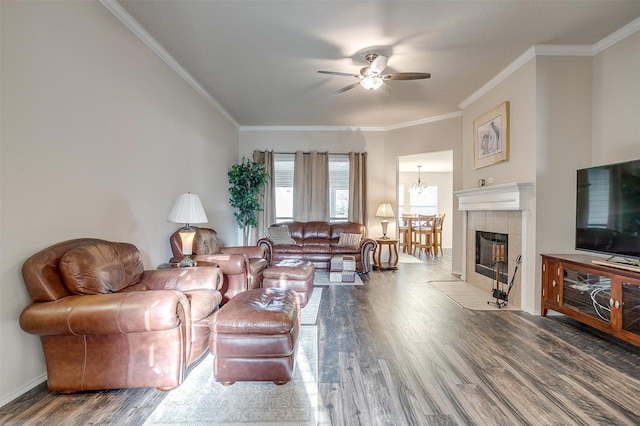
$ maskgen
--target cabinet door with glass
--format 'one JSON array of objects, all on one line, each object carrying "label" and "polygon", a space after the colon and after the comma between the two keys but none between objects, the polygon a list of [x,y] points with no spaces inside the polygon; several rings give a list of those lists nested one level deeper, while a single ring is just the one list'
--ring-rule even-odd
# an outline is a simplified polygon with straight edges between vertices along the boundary
[{"label": "cabinet door with glass", "polygon": [[614,300],[614,309],[618,310],[620,315],[620,331],[621,337],[631,341],[636,344],[640,344],[640,279],[636,279],[628,277],[621,277],[621,292],[619,300]]},{"label": "cabinet door with glass", "polygon": [[561,298],[563,307],[575,311],[578,317],[583,317],[584,322],[596,326],[601,329],[608,331],[613,331],[614,326],[612,323],[612,306],[614,301],[612,295],[612,277],[587,268],[579,269],[563,265],[562,288]]}]

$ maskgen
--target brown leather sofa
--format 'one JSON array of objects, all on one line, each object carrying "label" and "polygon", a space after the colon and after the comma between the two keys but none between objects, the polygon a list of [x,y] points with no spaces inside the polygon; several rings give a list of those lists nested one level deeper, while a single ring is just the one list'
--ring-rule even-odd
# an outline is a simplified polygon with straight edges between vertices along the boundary
[{"label": "brown leather sofa", "polygon": [[[276,244],[268,238],[263,238],[258,241],[258,245],[262,246],[266,249],[269,265],[272,266],[284,259],[300,259],[307,260],[313,263],[317,270],[326,271],[330,269],[330,260],[333,255],[353,255],[356,260],[356,272],[367,274],[370,270],[371,253],[377,246],[375,240],[366,237],[366,227],[362,224],[351,222],[339,222],[335,223],[323,222],[298,222],[294,221],[275,224],[271,226],[287,226],[291,237],[296,244]],[[342,233],[355,234],[361,234],[362,236],[359,246],[339,246],[338,242]]]},{"label": "brown leather sofa", "polygon": [[183,382],[187,366],[206,353],[210,334],[209,321],[221,302],[222,273],[218,267],[178,268],[144,271],[140,252],[134,245],[87,238],[60,242],[35,254],[24,263],[22,270],[25,284],[33,303],[24,309],[20,317],[22,330],[40,337],[46,361],[49,389],[66,393],[87,390],[125,388],[154,387],[164,390],[176,388]]},{"label": "brown leather sofa", "polygon": [[[220,239],[215,230],[208,228],[191,227],[197,231],[193,241],[192,258],[198,262],[214,263],[221,268],[224,282],[221,291],[223,298],[222,304],[225,304],[238,293],[260,287],[262,282],[264,269],[268,266],[265,247],[255,246],[222,247]],[[173,257],[169,262],[176,263],[183,259],[181,241],[178,230],[170,236],[170,241]]]}]

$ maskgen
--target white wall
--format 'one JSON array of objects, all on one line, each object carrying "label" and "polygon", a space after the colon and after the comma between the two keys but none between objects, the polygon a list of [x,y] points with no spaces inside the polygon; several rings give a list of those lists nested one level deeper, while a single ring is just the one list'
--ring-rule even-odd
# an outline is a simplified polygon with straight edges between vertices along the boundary
[{"label": "white wall", "polygon": [[24,333],[18,326],[19,313],[30,303],[19,269],[26,258],[44,247],[63,240],[79,237],[94,237],[131,242],[141,250],[146,267],[153,268],[170,258],[168,237],[179,225],[167,222],[166,218],[178,194],[189,190],[200,195],[211,225],[231,243],[236,243],[236,226],[228,204],[227,171],[238,158],[238,131],[103,7],[97,2],[60,1],[52,2],[1,1],[1,109],[0,158],[1,164],[0,255],[0,406],[19,395],[44,378],[46,369],[38,338]]},{"label": "white wall", "polygon": [[591,128],[590,124],[592,105],[592,57],[568,57],[546,56],[537,58],[536,80],[537,84],[537,113],[536,194],[536,216],[538,223],[535,235],[536,248],[535,269],[535,312],[540,313],[541,275],[541,253],[569,253],[574,251],[576,182],[576,169],[589,165],[591,154]]},{"label": "white wall", "polygon": [[623,161],[640,158],[640,32],[636,32],[595,56],[593,60],[593,101],[592,122],[593,130],[592,161],[590,165],[598,165]]}]

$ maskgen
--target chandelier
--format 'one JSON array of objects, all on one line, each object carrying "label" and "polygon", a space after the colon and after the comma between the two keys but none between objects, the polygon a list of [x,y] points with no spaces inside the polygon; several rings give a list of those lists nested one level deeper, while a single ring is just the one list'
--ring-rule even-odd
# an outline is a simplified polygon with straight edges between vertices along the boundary
[{"label": "chandelier", "polygon": [[410,192],[416,192],[414,193],[420,194],[427,189],[427,185],[425,185],[421,183],[421,179],[420,170],[422,166],[418,164],[418,179],[417,183],[412,183],[410,188],[409,189]]}]

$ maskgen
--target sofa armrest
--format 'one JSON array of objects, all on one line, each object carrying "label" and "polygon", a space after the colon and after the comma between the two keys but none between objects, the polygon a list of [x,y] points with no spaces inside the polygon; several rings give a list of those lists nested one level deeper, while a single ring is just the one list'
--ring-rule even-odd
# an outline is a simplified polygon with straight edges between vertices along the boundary
[{"label": "sofa armrest", "polygon": [[272,241],[268,238],[262,238],[257,241],[257,245],[264,248],[265,252],[265,258],[267,259],[268,265],[272,266],[271,265],[271,264],[273,257],[272,252],[273,254],[273,247],[274,245]]},{"label": "sofa armrest", "polygon": [[141,281],[145,284],[147,288],[154,290],[173,290],[184,291],[198,289],[207,289],[220,290],[223,283],[222,271],[219,267],[213,266],[201,266],[203,267],[175,268],[169,268],[154,270],[145,270]]},{"label": "sofa armrest", "polygon": [[266,258],[266,251],[265,247],[261,246],[237,246],[235,247],[224,247],[220,249],[220,253],[227,254],[242,254],[246,255],[250,259],[262,258]]},{"label": "sofa armrest", "polygon": [[194,260],[202,262],[215,263],[224,275],[237,275],[247,273],[249,268],[248,264],[249,262],[249,258],[242,254],[229,254],[217,253],[215,254],[199,255],[193,256]]},{"label": "sofa armrest", "polygon": [[360,247],[363,269],[362,273],[366,274],[370,272],[371,266],[370,268],[371,253],[375,250],[377,246],[377,242],[375,240],[368,238],[362,238]]},{"label": "sofa armrest", "polygon": [[89,295],[69,296],[50,302],[33,303],[23,310],[19,320],[21,328],[28,333],[41,336],[52,335],[96,335],[121,334],[170,330],[180,326],[184,322],[189,310],[189,303],[186,295],[178,291],[164,290],[166,291],[147,291]]}]

